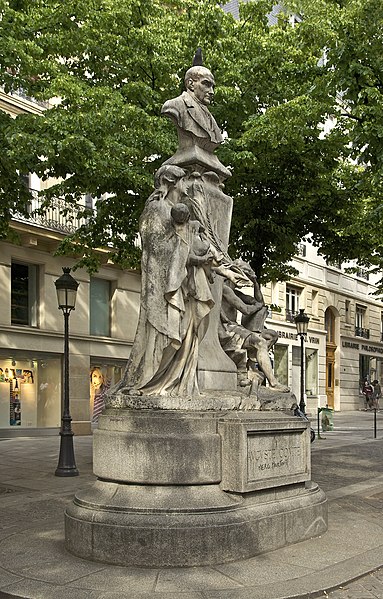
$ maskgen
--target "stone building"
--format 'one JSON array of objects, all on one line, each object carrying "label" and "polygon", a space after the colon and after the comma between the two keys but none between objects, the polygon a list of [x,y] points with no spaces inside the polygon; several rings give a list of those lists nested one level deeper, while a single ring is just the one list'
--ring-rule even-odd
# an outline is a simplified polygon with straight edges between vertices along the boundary
[{"label": "stone building", "polygon": [[271,311],[267,326],[277,331],[279,338],[274,354],[274,368],[280,381],[290,385],[294,393],[300,397],[301,343],[297,337],[294,317],[302,307],[310,318],[307,339],[304,346],[306,404],[308,412],[315,413],[318,407],[328,406],[338,411],[359,409],[363,407],[363,398],[359,392],[364,378],[383,380],[383,302],[373,295],[376,290],[367,271],[359,268],[356,273],[348,273],[346,268],[354,265],[328,265],[317,253],[316,249],[308,243],[302,243],[300,255],[296,256],[293,262],[299,274],[288,282],[269,284],[264,291],[266,303],[277,305],[281,312]]},{"label": "stone building", "polygon": [[[58,307],[54,282],[62,273],[62,267],[72,267],[75,261],[71,258],[55,257],[54,253],[61,239],[78,224],[62,217],[58,199],[56,205],[42,217],[14,218],[11,225],[13,234],[12,241],[4,240],[0,242],[0,299],[2,308],[0,312],[0,436],[27,434],[57,434],[61,421],[61,401],[64,317]],[[97,275],[91,276],[82,269],[71,273],[79,283],[76,306],[69,319],[70,341],[70,405],[74,432],[78,434],[90,433],[93,414],[97,420],[97,413],[102,403],[102,391],[119,380],[129,354],[137,324],[140,288],[140,278],[138,273],[121,269],[110,263],[105,252],[105,259]],[[19,94],[7,95],[0,91],[0,108],[15,116],[22,112],[40,112],[46,108]],[[30,174],[27,183],[33,191],[40,189],[41,181],[35,176]],[[31,211],[38,207],[37,197],[31,201]]]}]

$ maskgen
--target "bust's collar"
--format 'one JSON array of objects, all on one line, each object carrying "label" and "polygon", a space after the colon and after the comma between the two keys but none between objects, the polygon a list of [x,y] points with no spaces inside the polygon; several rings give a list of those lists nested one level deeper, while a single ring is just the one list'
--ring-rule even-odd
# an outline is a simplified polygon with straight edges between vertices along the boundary
[{"label": "bust's collar", "polygon": [[186,91],[184,91],[182,95],[183,98],[187,107],[200,107],[201,109],[209,112],[209,108],[200,102],[193,96]]}]

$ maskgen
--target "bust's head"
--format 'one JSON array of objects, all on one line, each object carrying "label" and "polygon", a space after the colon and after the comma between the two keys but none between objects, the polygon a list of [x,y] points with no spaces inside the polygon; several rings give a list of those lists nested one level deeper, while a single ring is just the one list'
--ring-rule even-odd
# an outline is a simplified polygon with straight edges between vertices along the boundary
[{"label": "bust's head", "polygon": [[210,70],[202,66],[193,66],[185,73],[185,85],[186,91],[202,104],[208,106],[213,100],[215,83],[214,78]]}]

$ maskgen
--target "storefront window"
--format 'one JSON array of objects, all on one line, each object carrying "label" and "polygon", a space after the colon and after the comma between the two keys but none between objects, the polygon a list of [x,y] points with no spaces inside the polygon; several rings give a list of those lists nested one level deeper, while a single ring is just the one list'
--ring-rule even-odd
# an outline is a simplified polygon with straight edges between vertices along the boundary
[{"label": "storefront window", "polygon": [[361,354],[359,356],[359,373],[360,385],[360,389],[362,389],[363,383],[366,379],[370,381],[371,377],[370,372],[370,360],[371,360],[370,356]]},{"label": "storefront window", "polygon": [[310,348],[305,348],[305,359],[306,367],[305,378],[306,396],[318,396],[318,351]]},{"label": "storefront window", "polygon": [[11,360],[0,358],[0,428],[8,428],[12,427],[31,428],[59,427],[61,419],[61,358],[33,359],[23,358]]},{"label": "storefront window", "polygon": [[276,377],[281,384],[288,386],[288,345],[276,344],[274,347],[274,372]]}]

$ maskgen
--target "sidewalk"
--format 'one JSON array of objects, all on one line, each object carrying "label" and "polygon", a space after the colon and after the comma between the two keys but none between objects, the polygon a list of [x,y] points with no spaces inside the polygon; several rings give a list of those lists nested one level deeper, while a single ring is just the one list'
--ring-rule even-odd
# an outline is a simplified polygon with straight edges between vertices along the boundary
[{"label": "sidewalk", "polygon": [[[80,476],[71,478],[54,477],[58,459],[59,437],[24,437],[0,440],[0,599],[8,595],[36,599],[65,599],[69,596],[78,599],[279,599],[297,597],[325,597],[324,593],[383,567],[383,412],[377,415],[377,439],[373,439],[373,413],[355,412],[334,415],[335,431],[323,433],[312,445],[312,478],[326,492],[329,502],[329,531],[321,537],[246,560],[212,567],[161,569],[147,569],[116,567],[79,559],[66,552],[64,545],[64,509],[71,501],[75,492],[93,483],[91,437],[75,437],[75,453]],[[354,583],[354,593],[334,592],[334,598],[359,597],[383,597],[383,574],[378,573]],[[376,588],[372,595],[368,588]]]}]

